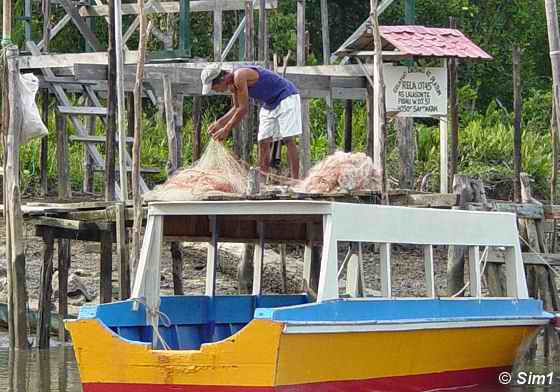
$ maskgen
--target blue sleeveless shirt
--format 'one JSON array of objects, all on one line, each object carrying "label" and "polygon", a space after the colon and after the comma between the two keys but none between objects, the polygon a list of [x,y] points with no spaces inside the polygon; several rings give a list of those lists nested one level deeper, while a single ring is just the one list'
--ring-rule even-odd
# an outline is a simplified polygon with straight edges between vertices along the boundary
[{"label": "blue sleeveless shirt", "polygon": [[259,78],[252,86],[248,86],[248,92],[250,97],[262,104],[265,109],[269,110],[273,110],[277,108],[282,100],[292,95],[299,94],[297,87],[290,81],[273,72],[258,66],[250,65],[239,65],[234,67],[234,71],[243,68],[248,68],[254,70],[259,74]]}]

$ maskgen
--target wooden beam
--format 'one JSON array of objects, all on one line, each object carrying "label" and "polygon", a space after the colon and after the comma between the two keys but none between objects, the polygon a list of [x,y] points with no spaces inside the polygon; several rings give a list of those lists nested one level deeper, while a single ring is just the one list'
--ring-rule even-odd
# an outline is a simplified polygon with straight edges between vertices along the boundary
[{"label": "wooden beam", "polygon": [[93,48],[97,51],[101,51],[105,49],[105,48],[97,38],[96,36],[82,18],[79,13],[77,9],[74,5],[70,0],[58,0],[60,5],[63,7],[67,14],[71,17],[72,21],[76,26],[80,32],[82,36],[92,48]]},{"label": "wooden beam", "polygon": [[43,262],[41,266],[41,271],[39,292],[38,313],[36,336],[36,347],[40,349],[49,349],[50,327],[51,304],[52,288],[53,262],[54,245],[53,230],[49,228],[43,237]]},{"label": "wooden beam", "polygon": [[[68,318],[68,275],[71,262],[71,239],[59,239],[58,242],[58,305],[59,321]],[[58,330],[59,341],[63,342],[66,341],[66,331],[63,323],[59,322],[59,332]]]},{"label": "wooden beam", "polygon": [[[161,14],[164,13],[179,13],[180,6],[178,1],[165,1],[163,2],[155,2],[152,7],[146,9],[146,14],[155,13]],[[103,5],[91,6],[85,5],[80,7],[79,12],[82,17],[95,17],[108,15],[108,5]],[[192,0],[190,3],[190,12],[198,13],[203,12],[210,12],[214,11],[215,5],[215,0]],[[244,10],[244,0],[223,0],[222,11],[235,11]],[[134,3],[124,3],[122,6],[122,15],[138,14],[138,5]],[[275,9],[278,5],[278,0],[266,0],[266,9]],[[259,8],[258,2],[255,8]]]}]

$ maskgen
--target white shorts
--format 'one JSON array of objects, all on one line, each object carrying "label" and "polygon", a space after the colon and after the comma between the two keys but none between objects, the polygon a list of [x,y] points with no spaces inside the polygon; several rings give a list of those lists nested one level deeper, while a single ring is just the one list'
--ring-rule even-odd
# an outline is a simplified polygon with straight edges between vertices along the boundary
[{"label": "white shorts", "polygon": [[259,117],[260,117],[258,136],[258,142],[270,138],[276,141],[282,139],[297,136],[302,134],[302,125],[301,102],[300,95],[296,94],[288,97],[282,100],[277,108],[273,110],[269,110],[261,108]]}]

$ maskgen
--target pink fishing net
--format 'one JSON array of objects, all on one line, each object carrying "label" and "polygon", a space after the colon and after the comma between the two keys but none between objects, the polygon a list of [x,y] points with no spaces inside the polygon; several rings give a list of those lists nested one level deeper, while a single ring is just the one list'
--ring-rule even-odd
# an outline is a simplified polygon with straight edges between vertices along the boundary
[{"label": "pink fishing net", "polygon": [[344,192],[367,190],[376,190],[380,189],[380,180],[374,168],[372,160],[365,153],[346,153],[341,151],[337,151],[312,167],[307,177],[293,188],[296,192],[311,193],[321,193]]},{"label": "pink fishing net", "polygon": [[[182,170],[171,177],[164,183],[144,195],[144,201],[179,201],[202,200],[211,196],[229,195],[234,196],[242,196],[246,194],[249,170],[246,165],[240,161],[220,143],[211,141],[208,145],[201,159],[191,167]],[[280,185],[290,186],[293,191],[303,193],[324,193],[345,192],[380,189],[379,177],[374,169],[372,161],[369,157],[362,153],[345,153],[339,151],[327,157],[312,168],[306,178],[300,181],[295,181],[286,177],[274,176],[274,182]]]}]

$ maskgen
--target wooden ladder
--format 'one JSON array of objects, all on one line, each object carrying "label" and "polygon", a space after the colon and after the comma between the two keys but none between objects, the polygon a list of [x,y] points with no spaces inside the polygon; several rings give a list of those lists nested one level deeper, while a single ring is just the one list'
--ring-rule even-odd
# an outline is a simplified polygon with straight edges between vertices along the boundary
[{"label": "wooden ladder", "polygon": [[[107,127],[107,110],[101,103],[91,83],[70,79],[56,77],[53,71],[49,68],[41,68],[42,73],[51,90],[54,94],[57,100],[58,104],[57,110],[62,114],[69,116],[77,135],[69,138],[71,141],[84,143],[86,148],[87,154],[91,157],[94,169],[103,171],[105,167],[105,160],[98,148],[100,144],[105,143],[105,138],[89,134],[85,125],[82,121],[79,116],[98,116],[101,120],[104,126]],[[93,106],[73,106],[70,101],[63,86],[66,84],[81,85],[85,95]],[[33,56],[42,54],[39,49],[33,41],[27,41],[27,47]],[[125,160],[127,167],[127,171],[131,171],[132,164],[132,160],[125,148]],[[140,175],[140,189],[142,193],[149,191],[149,188],[142,177]],[[149,173],[159,173],[161,169],[153,168],[143,168],[140,172]],[[115,189],[117,196],[121,196],[121,190],[119,184],[115,184]],[[127,138],[127,143],[131,141],[131,138]],[[117,148],[119,142],[117,138]]]}]

